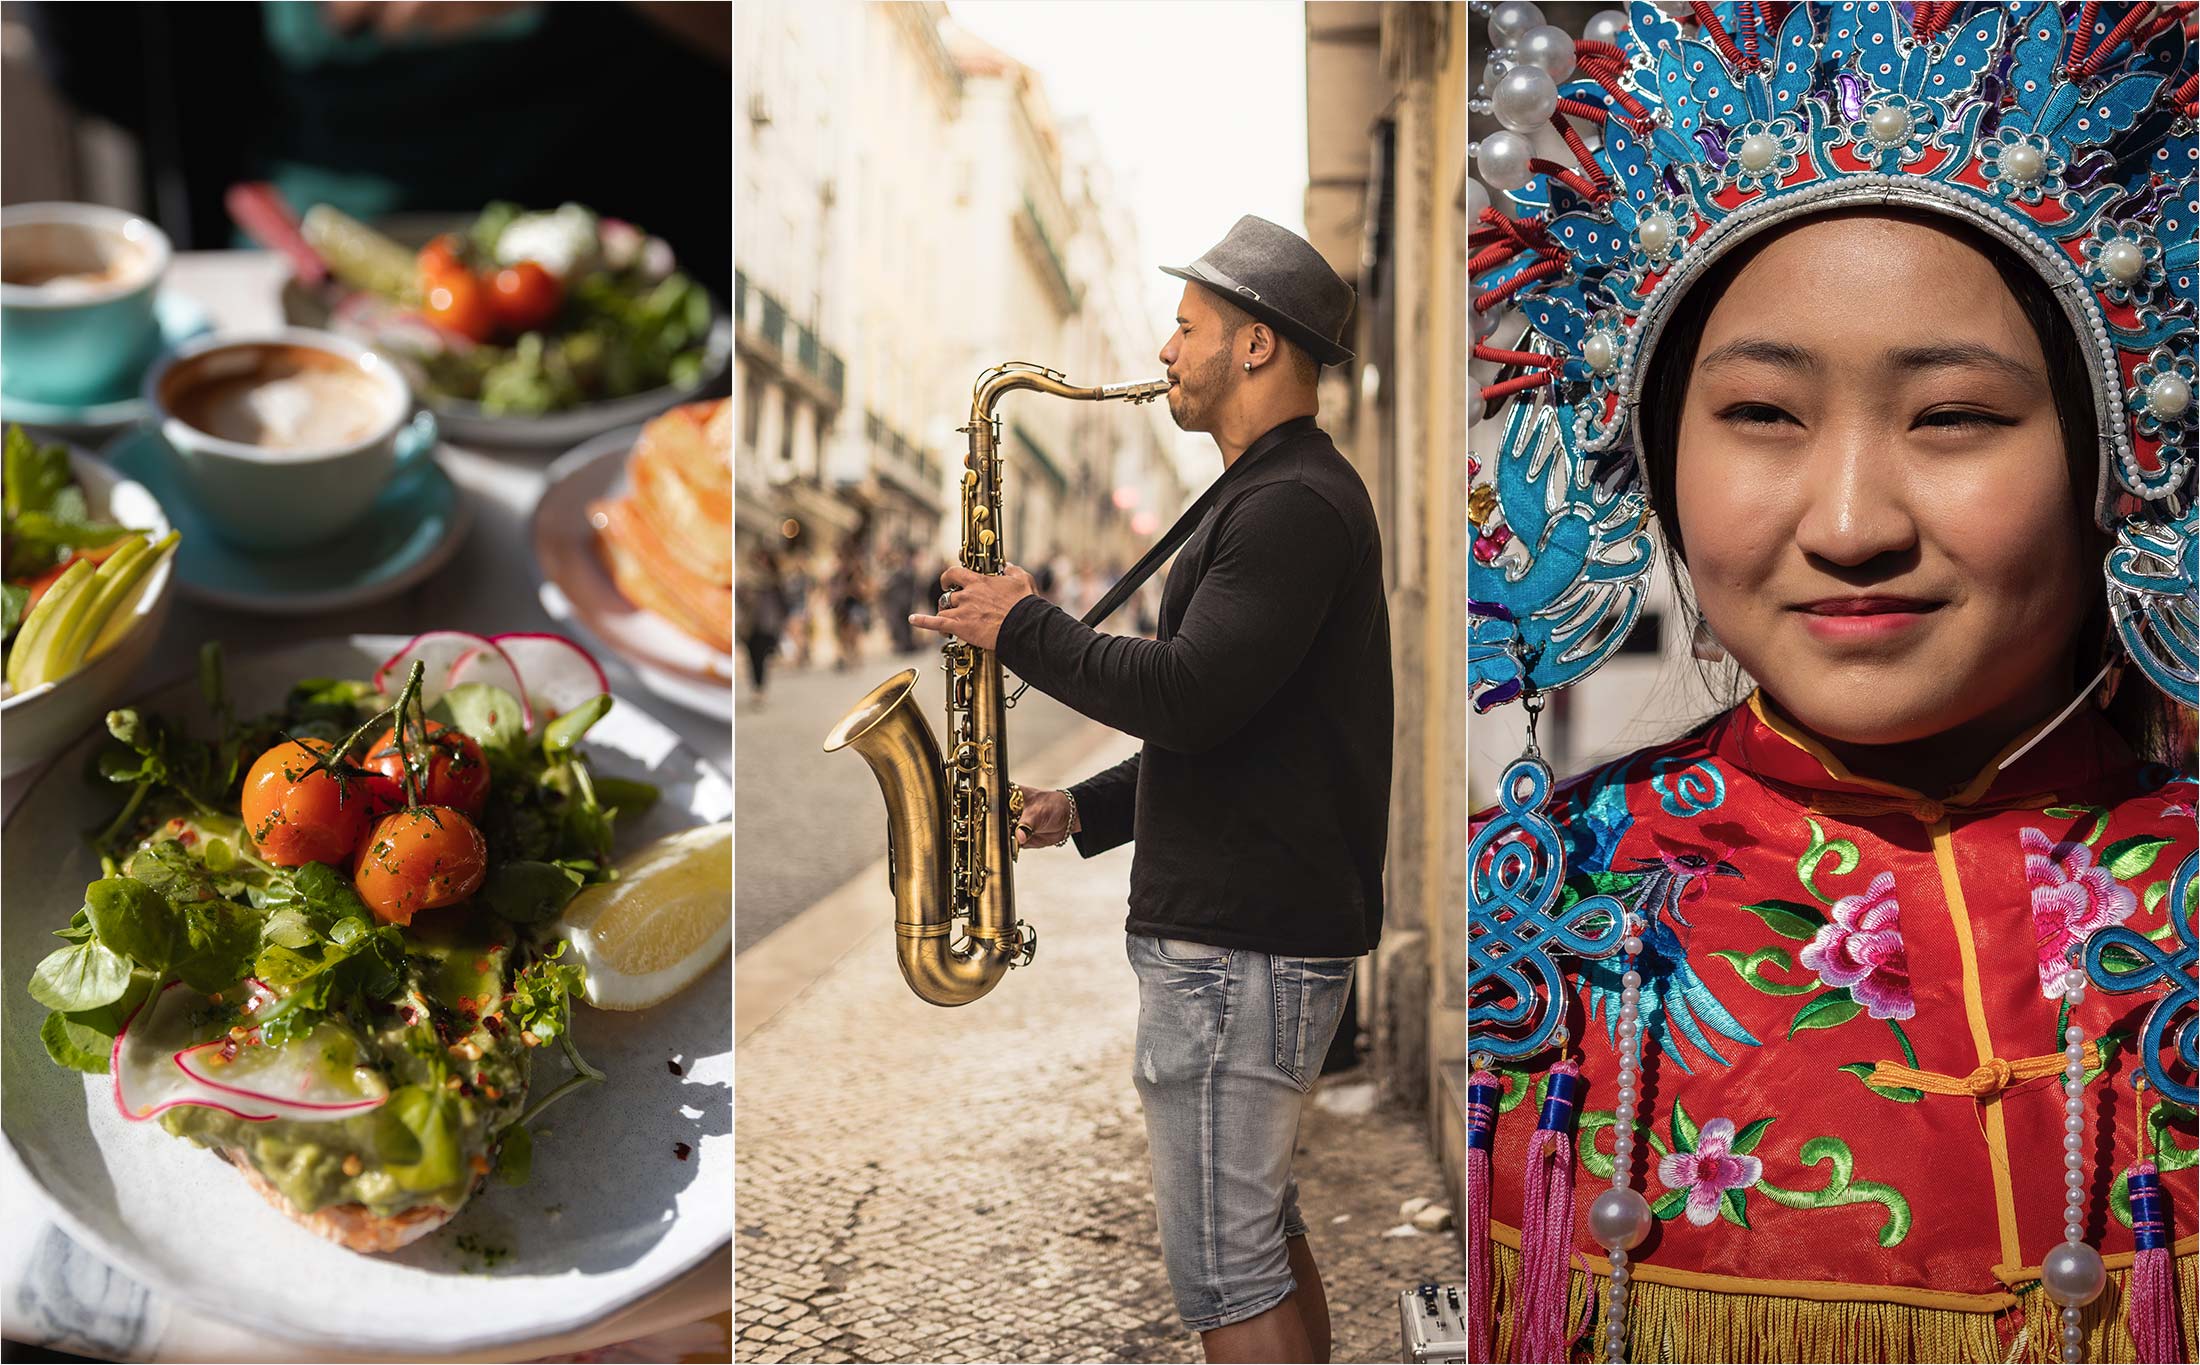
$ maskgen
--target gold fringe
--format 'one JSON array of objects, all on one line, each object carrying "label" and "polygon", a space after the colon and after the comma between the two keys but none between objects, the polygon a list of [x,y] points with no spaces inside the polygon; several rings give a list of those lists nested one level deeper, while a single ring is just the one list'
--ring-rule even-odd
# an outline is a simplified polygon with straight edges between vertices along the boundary
[{"label": "gold fringe", "polygon": [[[1709,1291],[1634,1280],[1628,1287],[1628,1360],[1640,1362],[1792,1362],[1796,1365],[1836,1365],[1859,1361],[2050,1365],[2061,1360],[2060,1311],[2037,1282],[2018,1292],[2018,1307],[1996,1313],[1922,1308],[1893,1303],[1835,1302]],[[2129,1269],[2110,1270],[2106,1291],[2086,1312],[2086,1360],[2101,1365],[2139,1365],[2123,1308]],[[1568,1324],[1580,1326],[1571,1361],[1602,1361],[1601,1314],[1610,1281],[1583,1273],[1578,1266],[1569,1276]],[[1513,1317],[1522,1260],[1520,1251],[1493,1240],[1491,1292],[1497,1362],[1514,1361]],[[2200,1252],[2174,1259],[2184,1361],[2193,1361],[2200,1336],[2200,1301],[2195,1282]]]}]

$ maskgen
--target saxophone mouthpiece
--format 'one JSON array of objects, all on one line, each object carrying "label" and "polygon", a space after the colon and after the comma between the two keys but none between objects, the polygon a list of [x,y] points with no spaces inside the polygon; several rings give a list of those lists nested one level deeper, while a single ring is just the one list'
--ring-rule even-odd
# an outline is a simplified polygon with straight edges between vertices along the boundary
[{"label": "saxophone mouthpiece", "polygon": [[1123,384],[1103,386],[1101,392],[1103,398],[1125,398],[1134,404],[1145,403],[1168,392],[1172,385],[1167,378],[1157,380],[1129,382]]}]

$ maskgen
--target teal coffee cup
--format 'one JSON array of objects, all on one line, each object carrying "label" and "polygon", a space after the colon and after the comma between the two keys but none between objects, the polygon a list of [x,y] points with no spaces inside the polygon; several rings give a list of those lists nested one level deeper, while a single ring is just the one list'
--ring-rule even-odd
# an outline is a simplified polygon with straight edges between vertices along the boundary
[{"label": "teal coffee cup", "polygon": [[41,403],[76,404],[129,396],[160,343],[154,300],[172,255],[169,240],[155,225],[129,212],[95,205],[44,203],[9,206],[0,212],[0,386],[9,396]]},{"label": "teal coffee cup", "polygon": [[153,422],[197,508],[223,539],[250,551],[291,551],[327,542],[358,522],[392,479],[410,474],[431,460],[437,436],[432,414],[417,411],[404,376],[373,350],[335,334],[294,328],[198,338],[161,357],[145,378],[144,391]]}]

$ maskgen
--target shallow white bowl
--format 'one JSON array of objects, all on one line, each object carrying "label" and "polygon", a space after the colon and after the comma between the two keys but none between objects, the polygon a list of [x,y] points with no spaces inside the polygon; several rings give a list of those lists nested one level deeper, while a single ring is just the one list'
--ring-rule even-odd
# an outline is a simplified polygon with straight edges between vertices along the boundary
[{"label": "shallow white bowl", "polygon": [[[729,1242],[733,1232],[731,957],[651,1010],[577,1010],[573,1039],[609,1079],[562,1100],[534,1125],[533,1173],[518,1189],[491,1182],[447,1225],[400,1252],[361,1256],[304,1231],[257,1196],[213,1155],[145,1123],[118,1117],[108,1078],[65,1072],[46,1057],[38,1033],[45,1012],[27,992],[35,969],[100,868],[79,832],[103,817],[116,801],[79,778],[74,768],[98,747],[88,735],[37,780],[5,824],[5,916],[0,918],[0,1060],[5,1062],[0,1164],[24,1171],[27,1185],[69,1236],[157,1295],[280,1342],[270,1349],[440,1361],[599,1323],[685,1274]],[[625,697],[601,720],[583,744],[596,773],[655,783],[662,798],[639,818],[618,820],[619,857],[673,831],[732,819],[731,782]],[[231,655],[224,666],[240,714],[268,711],[303,677],[365,678],[405,642],[396,635],[317,639],[267,653]],[[143,696],[141,704],[205,736],[212,722],[193,676]],[[556,1050],[536,1057],[536,1084],[545,1088],[567,1073]],[[324,1359],[320,1354],[269,1355],[267,1359]]]},{"label": "shallow white bowl", "polygon": [[[63,678],[0,701],[0,774],[11,775],[39,764],[73,742],[104,716],[109,704],[138,669],[156,642],[169,607],[173,555],[154,567],[146,589],[135,606],[135,619],[113,647]],[[72,474],[84,492],[91,515],[149,533],[156,540],[170,532],[170,522],[157,501],[141,484],[123,477],[103,460],[70,448]]]}]

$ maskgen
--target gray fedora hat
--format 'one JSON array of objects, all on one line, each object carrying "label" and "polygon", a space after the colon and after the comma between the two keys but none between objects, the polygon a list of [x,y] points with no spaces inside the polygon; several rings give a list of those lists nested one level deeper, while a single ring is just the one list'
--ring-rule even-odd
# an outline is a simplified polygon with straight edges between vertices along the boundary
[{"label": "gray fedora hat", "polygon": [[1355,302],[1355,289],[1339,277],[1313,245],[1287,228],[1249,214],[1237,221],[1225,238],[1186,268],[1162,267],[1164,273],[1210,288],[1238,307],[1276,328],[1284,337],[1308,352],[1319,365],[1336,365],[1352,359],[1353,352],[1340,343]]}]

